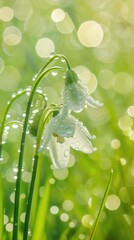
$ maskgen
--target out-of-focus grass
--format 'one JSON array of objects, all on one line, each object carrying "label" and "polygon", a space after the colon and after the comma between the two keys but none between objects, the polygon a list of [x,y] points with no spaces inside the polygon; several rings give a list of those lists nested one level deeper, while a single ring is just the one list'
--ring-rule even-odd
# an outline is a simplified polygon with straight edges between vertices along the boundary
[{"label": "out-of-focus grass", "polygon": [[[89,107],[79,114],[78,118],[83,121],[92,134],[98,137],[92,142],[97,148],[96,152],[88,156],[79,152],[71,150],[71,162],[72,166],[67,169],[59,171],[54,171],[50,168],[51,162],[47,150],[43,158],[41,170],[39,174],[39,190],[37,187],[34,194],[38,196],[33,203],[32,216],[36,216],[41,211],[41,216],[47,218],[43,231],[42,239],[81,239],[88,239],[93,227],[93,223],[96,218],[108,180],[110,168],[114,168],[114,176],[109,195],[113,197],[111,201],[111,205],[106,204],[97,232],[94,239],[111,240],[132,240],[134,233],[133,227],[134,225],[134,195],[133,191],[134,185],[134,166],[133,147],[134,143],[133,126],[134,111],[130,110],[129,106],[134,106],[133,99],[134,82],[133,78],[134,72],[133,64],[134,60],[133,39],[134,18],[133,13],[134,8],[133,1],[129,0],[125,2],[119,1],[61,1],[60,0],[54,1],[29,1],[26,9],[21,7],[25,5],[26,1],[0,1],[0,9],[5,6],[9,6],[13,10],[14,16],[9,20],[4,22],[0,16],[0,38],[1,42],[0,67],[0,120],[1,120],[7,103],[13,93],[28,86],[33,84],[32,77],[36,73],[46,60],[40,57],[36,52],[35,47],[38,40],[42,38],[48,38],[53,41],[56,52],[65,54],[70,61],[72,67],[76,67],[79,73],[82,78],[88,78],[88,86],[90,89],[91,83],[88,70],[97,76],[97,86],[95,90],[92,94],[103,102],[104,106],[100,109],[92,109]],[[12,222],[14,202],[14,195],[16,168],[18,157],[18,152],[21,134],[21,128],[14,129],[10,126],[9,134],[6,142],[3,146],[3,160],[0,166],[3,185],[1,189],[4,200],[4,231],[2,240],[10,240],[12,232]],[[20,215],[20,240],[22,234],[26,202],[32,167],[33,145],[36,142],[30,134],[27,137],[22,178],[21,202]],[[93,20],[98,22],[102,26],[104,33],[104,38],[102,42],[98,47],[92,48],[88,48],[82,45],[79,40],[77,34],[78,29],[81,23],[89,20]],[[56,76],[52,76],[46,80],[46,84],[42,83],[41,87],[48,95],[50,101],[60,102],[60,91],[63,85],[62,74]],[[59,31],[59,27],[51,18],[52,10],[59,8],[68,13],[74,25],[74,29],[71,33],[65,34]],[[9,45],[5,43],[3,32],[10,26],[15,26],[22,34],[21,41],[15,45]],[[26,97],[22,97],[12,107],[10,120],[24,120],[22,115],[25,111]],[[43,209],[43,196],[48,193],[47,185],[47,180],[51,184],[50,195],[48,194],[48,209],[47,214],[40,210]],[[31,235],[36,232],[41,228],[40,219],[37,223],[36,221],[40,216],[31,218]],[[0,215],[1,220],[2,206],[1,204]],[[78,68],[79,66],[84,66],[85,68]]]}]

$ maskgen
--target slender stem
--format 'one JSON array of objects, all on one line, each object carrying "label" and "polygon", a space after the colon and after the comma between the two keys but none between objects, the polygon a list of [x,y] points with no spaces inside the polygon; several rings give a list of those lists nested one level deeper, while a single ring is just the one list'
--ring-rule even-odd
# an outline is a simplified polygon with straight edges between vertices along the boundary
[{"label": "slender stem", "polygon": [[31,209],[33,194],[34,190],[34,186],[35,182],[37,169],[38,167],[38,163],[39,157],[37,153],[36,153],[34,158],[34,162],[32,176],[30,187],[29,193],[28,196],[27,208],[26,210],[25,223],[23,236],[23,240],[27,240],[28,238],[29,222]]},{"label": "slender stem", "polygon": [[9,101],[5,111],[1,125],[0,132],[0,157],[1,159],[2,149],[2,138],[4,130],[6,118],[8,112],[11,107],[11,106],[17,98],[21,96],[27,92],[27,90],[24,90],[22,91],[15,96],[15,97],[10,100],[10,103]]},{"label": "slender stem", "polygon": [[105,205],[106,199],[110,189],[112,181],[113,175],[113,169],[111,169],[111,172],[108,184],[105,191],[101,205],[96,219],[93,229],[90,236],[89,240],[93,240],[94,236],[96,232],[97,227],[101,216]]},{"label": "slender stem", "polygon": [[[36,78],[36,81],[34,85],[30,95],[29,98],[27,105],[25,121],[24,122],[22,133],[22,135],[20,147],[20,151],[18,167],[17,178],[16,182],[15,199],[14,212],[13,229],[13,233],[12,240],[17,240],[18,238],[18,225],[19,209],[19,205],[20,201],[19,200],[20,192],[21,182],[22,168],[23,162],[24,148],[26,136],[26,134],[28,123],[30,113],[31,105],[36,89],[43,78],[44,77],[50,72],[54,70],[62,70],[63,72],[63,68],[59,67],[50,67],[52,68],[48,69],[41,74],[39,72],[39,77]],[[48,65],[48,64],[49,63],[45,64]]]}]

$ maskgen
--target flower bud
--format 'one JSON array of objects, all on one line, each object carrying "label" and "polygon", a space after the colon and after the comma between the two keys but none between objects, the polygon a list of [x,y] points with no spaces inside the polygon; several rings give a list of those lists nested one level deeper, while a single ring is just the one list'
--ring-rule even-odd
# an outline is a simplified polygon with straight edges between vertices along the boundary
[{"label": "flower bud", "polygon": [[65,85],[67,85],[78,81],[78,77],[74,70],[70,69],[69,71],[68,69],[65,75]]}]

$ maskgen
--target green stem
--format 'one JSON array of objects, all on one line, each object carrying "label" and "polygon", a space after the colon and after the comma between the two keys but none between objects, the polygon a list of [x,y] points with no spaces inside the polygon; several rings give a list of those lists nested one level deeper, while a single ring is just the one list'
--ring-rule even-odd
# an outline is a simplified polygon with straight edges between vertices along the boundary
[{"label": "green stem", "polygon": [[21,96],[27,92],[27,90],[24,90],[19,93],[13,98],[12,98],[8,104],[4,114],[3,119],[1,124],[0,133],[0,157],[1,159],[2,149],[2,138],[4,130],[6,118],[8,112],[11,107],[11,106],[17,98]]},{"label": "green stem", "polygon": [[[44,77],[50,72],[56,70],[63,70],[63,68],[57,67],[51,67],[51,68],[44,71],[44,68],[42,73],[39,72],[39,76],[36,79],[36,81],[34,85],[30,95],[29,98],[27,105],[25,121],[24,122],[22,133],[22,135],[20,147],[20,151],[18,167],[17,178],[16,182],[15,199],[14,212],[13,229],[13,233],[12,240],[17,240],[18,238],[18,227],[19,209],[19,200],[20,192],[21,182],[22,168],[23,162],[24,148],[26,136],[26,134],[28,123],[30,112],[32,102],[36,89],[43,78]],[[45,66],[46,66],[49,64],[47,63]],[[50,60],[49,63],[51,62]]]},{"label": "green stem", "polygon": [[35,182],[37,169],[38,167],[38,163],[39,157],[37,153],[36,153],[34,158],[34,162],[32,176],[30,187],[30,188],[28,196],[27,208],[26,210],[25,223],[23,235],[23,240],[27,240],[28,238],[29,222],[31,209],[33,194],[34,190],[34,186]]},{"label": "green stem", "polygon": [[99,210],[98,215],[96,220],[92,231],[90,236],[89,240],[93,240],[95,234],[97,229],[98,224],[104,208],[107,197],[108,194],[111,186],[113,175],[113,169],[111,169],[111,172],[108,184],[105,191],[101,205]]}]

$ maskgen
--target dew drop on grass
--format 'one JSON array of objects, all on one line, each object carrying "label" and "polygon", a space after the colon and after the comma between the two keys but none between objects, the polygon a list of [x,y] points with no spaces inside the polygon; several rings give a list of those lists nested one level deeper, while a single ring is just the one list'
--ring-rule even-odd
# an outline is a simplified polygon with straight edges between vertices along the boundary
[{"label": "dew drop on grass", "polygon": [[38,75],[39,74],[35,74],[33,78],[32,77],[32,81],[35,81]]},{"label": "dew drop on grass", "polygon": [[6,117],[8,120],[11,116],[9,112],[6,116]]},{"label": "dew drop on grass", "polygon": [[23,112],[22,117],[26,117],[26,113],[24,113]]},{"label": "dew drop on grass", "polygon": [[22,93],[22,89],[19,89],[18,92],[18,94],[21,94]]},{"label": "dew drop on grass", "polygon": [[43,92],[41,88],[40,88],[38,88],[36,92],[40,93],[41,95]]},{"label": "dew drop on grass", "polygon": [[29,229],[28,232],[28,236],[31,237],[32,236],[31,229]]},{"label": "dew drop on grass", "polygon": [[3,161],[3,156],[0,157],[0,162]]},{"label": "dew drop on grass", "polygon": [[18,124],[12,124],[12,128],[15,129],[19,128],[18,127]]},{"label": "dew drop on grass", "polygon": [[61,62],[65,62],[65,58],[64,60],[62,57]]},{"label": "dew drop on grass", "polygon": [[16,93],[13,93],[12,96],[12,98],[15,98],[16,97]]},{"label": "dew drop on grass", "polygon": [[59,73],[55,72],[50,73],[53,75],[51,76],[55,76]]}]

